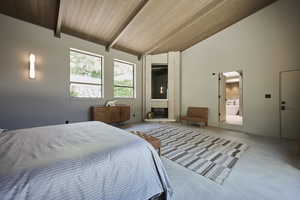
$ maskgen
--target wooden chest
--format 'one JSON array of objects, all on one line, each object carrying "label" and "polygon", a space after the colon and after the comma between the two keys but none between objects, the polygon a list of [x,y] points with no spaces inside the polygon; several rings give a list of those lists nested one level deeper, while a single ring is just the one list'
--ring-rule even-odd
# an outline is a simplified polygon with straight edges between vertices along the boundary
[{"label": "wooden chest", "polygon": [[123,122],[129,120],[130,120],[130,106],[126,105],[120,105],[118,106],[109,107],[101,106],[94,106],[92,109],[92,117],[94,121],[101,121],[107,123],[114,123]]}]

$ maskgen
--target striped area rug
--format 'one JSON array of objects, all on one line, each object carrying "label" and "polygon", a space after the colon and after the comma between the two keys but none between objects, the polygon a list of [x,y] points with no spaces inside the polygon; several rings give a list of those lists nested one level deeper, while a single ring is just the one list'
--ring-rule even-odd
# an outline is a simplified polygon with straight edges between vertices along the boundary
[{"label": "striped area rug", "polygon": [[222,184],[233,168],[241,156],[247,149],[248,145],[243,143],[201,133],[202,132],[181,127],[171,126],[164,126],[145,132],[147,134],[159,138],[162,146],[161,151],[161,155],[205,177],[219,184]]}]

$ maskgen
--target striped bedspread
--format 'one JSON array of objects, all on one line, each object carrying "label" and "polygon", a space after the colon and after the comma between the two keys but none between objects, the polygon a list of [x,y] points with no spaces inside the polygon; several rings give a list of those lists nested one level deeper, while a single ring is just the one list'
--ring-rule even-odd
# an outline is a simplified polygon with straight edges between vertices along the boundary
[{"label": "striped bedspread", "polygon": [[85,122],[72,124],[25,129],[5,132],[0,135],[0,200],[7,200],[89,200],[146,200],[157,194],[164,192],[167,200],[172,199],[172,190],[167,175],[159,157],[151,145],[138,137],[119,129],[100,122]]}]

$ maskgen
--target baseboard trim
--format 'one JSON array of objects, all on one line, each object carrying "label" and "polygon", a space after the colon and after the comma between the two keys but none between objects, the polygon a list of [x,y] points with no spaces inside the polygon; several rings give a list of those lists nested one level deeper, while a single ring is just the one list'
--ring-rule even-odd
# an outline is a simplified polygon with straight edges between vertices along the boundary
[{"label": "baseboard trim", "polygon": [[162,118],[158,118],[156,119],[144,119],[145,122],[176,122],[176,119],[170,119]]}]

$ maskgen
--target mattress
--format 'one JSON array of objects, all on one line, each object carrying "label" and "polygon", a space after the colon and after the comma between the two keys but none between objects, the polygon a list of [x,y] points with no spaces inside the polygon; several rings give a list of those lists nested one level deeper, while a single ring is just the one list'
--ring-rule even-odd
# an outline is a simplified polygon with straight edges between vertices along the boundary
[{"label": "mattress", "polygon": [[0,199],[3,200],[57,200],[84,200],[146,200],[157,194],[164,192],[166,199],[172,200],[173,192],[167,174],[158,155],[151,145],[139,137],[122,130],[100,122],[85,122],[72,124],[23,129],[5,132],[0,135]]}]

